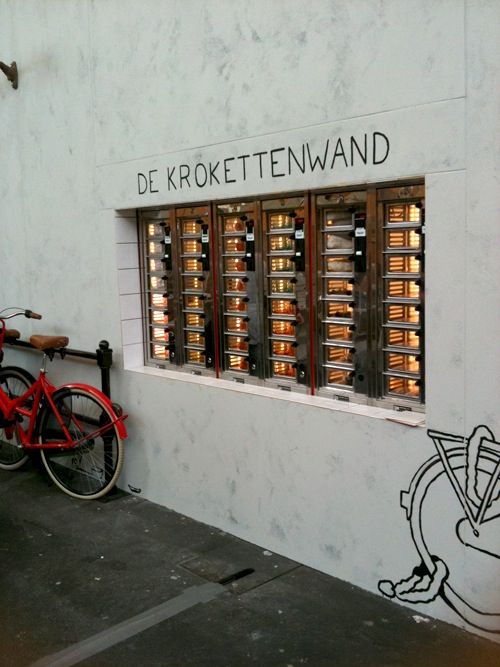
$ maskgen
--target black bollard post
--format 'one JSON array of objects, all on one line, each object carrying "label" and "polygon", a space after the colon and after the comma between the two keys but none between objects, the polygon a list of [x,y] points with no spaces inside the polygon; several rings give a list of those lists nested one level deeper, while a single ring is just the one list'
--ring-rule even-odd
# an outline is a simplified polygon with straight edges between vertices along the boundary
[{"label": "black bollard post", "polygon": [[108,397],[110,397],[110,368],[112,364],[112,350],[109,346],[109,341],[103,340],[99,342],[99,347],[96,351],[98,365],[101,370],[101,384],[103,393]]}]

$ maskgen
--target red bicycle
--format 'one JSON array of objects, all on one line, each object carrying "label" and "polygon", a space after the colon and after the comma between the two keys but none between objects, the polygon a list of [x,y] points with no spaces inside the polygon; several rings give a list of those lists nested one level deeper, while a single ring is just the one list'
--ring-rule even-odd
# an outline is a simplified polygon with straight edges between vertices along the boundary
[{"label": "red bicycle", "polygon": [[[71,496],[81,499],[94,499],[103,496],[114,486],[123,465],[124,451],[123,440],[128,436],[123,421],[127,416],[98,389],[86,384],[66,384],[56,388],[47,378],[46,367],[47,359],[52,360],[56,351],[63,351],[69,342],[68,337],[33,335],[30,339],[31,345],[44,353],[42,366],[37,380],[24,369],[12,366],[0,368],[0,469],[15,470],[26,462],[30,451],[39,450],[44,465],[50,477],[59,488]],[[0,363],[3,357],[3,343],[6,338],[16,339],[20,336],[19,331],[6,329],[5,320],[22,315],[29,318],[41,319],[40,315],[31,311],[17,308],[7,308],[0,312]]]}]

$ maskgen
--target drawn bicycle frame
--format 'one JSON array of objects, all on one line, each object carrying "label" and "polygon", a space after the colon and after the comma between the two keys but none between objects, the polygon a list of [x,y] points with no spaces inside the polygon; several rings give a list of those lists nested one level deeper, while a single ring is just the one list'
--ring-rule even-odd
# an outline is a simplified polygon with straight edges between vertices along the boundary
[{"label": "drawn bicycle frame", "polygon": [[[411,481],[408,491],[402,491],[400,501],[410,525],[412,537],[422,562],[413,571],[411,576],[396,583],[387,580],[379,582],[379,590],[388,597],[396,598],[404,602],[431,602],[439,596],[463,619],[473,627],[493,633],[500,634],[500,598],[497,612],[486,612],[472,605],[456,590],[456,586],[450,582],[447,564],[436,555],[431,553],[427,544],[422,523],[422,510],[429,489],[443,474],[447,476],[465,515],[455,525],[456,536],[463,545],[479,551],[493,558],[500,558],[500,453],[500,446],[487,426],[477,426],[469,438],[431,430],[427,432],[436,446],[437,454],[428,459],[418,470]],[[459,474],[463,480],[461,484]]]}]

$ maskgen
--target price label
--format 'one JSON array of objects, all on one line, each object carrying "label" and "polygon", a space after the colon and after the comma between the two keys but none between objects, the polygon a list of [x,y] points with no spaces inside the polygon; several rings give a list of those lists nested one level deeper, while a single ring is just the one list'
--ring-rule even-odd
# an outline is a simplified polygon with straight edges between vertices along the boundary
[{"label": "price label", "polygon": [[209,236],[208,229],[206,232],[202,232],[201,239],[202,243],[208,243],[209,241]]},{"label": "price label", "polygon": [[355,229],[355,237],[366,237],[366,228],[362,227],[359,227]]},{"label": "price label", "polygon": [[297,229],[295,232],[295,238],[296,240],[300,240],[304,239],[304,230],[302,229]]},{"label": "price label", "polygon": [[171,235],[165,235],[164,240],[165,245],[170,245],[171,243]]},{"label": "price label", "polygon": [[246,237],[246,241],[254,241],[254,233],[253,231],[251,232],[247,232]]}]

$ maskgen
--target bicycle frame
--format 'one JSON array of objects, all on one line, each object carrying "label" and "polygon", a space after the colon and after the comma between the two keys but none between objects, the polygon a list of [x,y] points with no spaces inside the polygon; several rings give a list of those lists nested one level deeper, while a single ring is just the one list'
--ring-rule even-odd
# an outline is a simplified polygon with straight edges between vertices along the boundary
[{"label": "bicycle frame", "polygon": [[[26,449],[68,449],[76,447],[89,437],[88,435],[76,441],[72,438],[56,406],[52,396],[54,392],[64,389],[84,389],[92,394],[99,400],[104,402],[110,413],[115,418],[92,433],[93,438],[100,435],[115,425],[121,438],[127,438],[127,433],[123,421],[127,415],[117,416],[109,399],[96,389],[88,385],[78,384],[67,384],[56,388],[47,378],[45,371],[41,370],[39,376],[33,385],[22,395],[10,400],[0,387],[0,412],[7,421],[13,421],[12,426],[5,427],[7,437],[12,437],[15,428],[17,429],[22,447]],[[47,443],[33,442],[42,398],[46,401],[55,417],[66,440]],[[16,415],[21,415],[29,419],[26,430],[22,427],[16,419]],[[27,402],[33,396],[33,404],[30,410],[26,406]],[[74,413],[72,417],[77,427],[78,425]]]},{"label": "bicycle frame", "polygon": [[436,447],[439,457],[443,464],[444,469],[449,479],[475,535],[479,536],[479,529],[485,517],[487,509],[491,501],[495,486],[500,477],[500,443],[489,439],[482,439],[481,446],[484,442],[484,450],[498,457],[498,461],[488,482],[479,506],[476,511],[475,506],[469,499],[461,485],[448,459],[447,452],[442,442],[450,442],[466,444],[467,440],[466,438],[429,430],[428,434],[432,439]]}]

